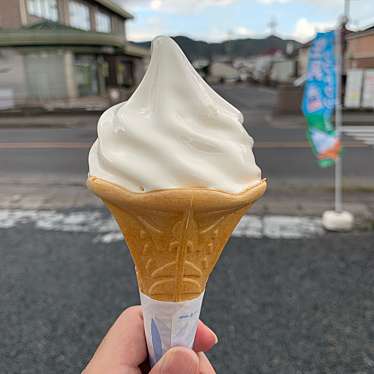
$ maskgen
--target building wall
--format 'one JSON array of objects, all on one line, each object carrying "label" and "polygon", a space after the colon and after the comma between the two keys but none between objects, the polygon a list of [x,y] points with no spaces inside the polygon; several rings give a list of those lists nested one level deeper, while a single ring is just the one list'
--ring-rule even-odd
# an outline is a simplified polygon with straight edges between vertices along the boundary
[{"label": "building wall", "polygon": [[69,7],[68,0],[58,0],[59,19],[60,24],[69,25]]},{"label": "building wall", "polygon": [[215,62],[210,65],[209,73],[211,82],[222,80],[220,79],[229,80],[238,80],[239,78],[239,74],[237,70],[231,66],[224,63],[219,62]]},{"label": "building wall", "polygon": [[121,17],[114,15],[112,18],[112,32],[123,35],[124,37],[125,39],[126,37],[125,27],[125,23],[124,21]]},{"label": "building wall", "polygon": [[350,68],[374,68],[374,34],[368,35],[363,35],[359,37],[348,39],[347,54],[346,53],[347,66]]},{"label": "building wall", "polygon": [[[0,28],[19,28],[25,25],[34,23],[41,20],[41,18],[28,13],[27,8],[27,0],[0,0]],[[75,0],[88,6],[90,11],[91,28],[92,32],[96,30],[96,24],[95,15],[97,10],[107,14],[111,17],[112,32],[115,33],[120,34],[126,37],[125,26],[125,20],[121,17],[91,0]],[[57,0],[59,23],[69,26],[70,25],[69,14],[69,0]]]},{"label": "building wall", "polygon": [[[111,17],[112,31],[114,33],[125,35],[125,22],[123,18],[119,16],[102,6],[93,1],[85,0],[75,0],[89,7],[90,14],[91,28],[92,31],[96,31],[96,20],[95,16],[97,11],[105,13]],[[58,4],[59,22],[68,26],[70,25],[69,12],[69,0],[58,0]],[[28,24],[37,21],[41,19],[27,13],[26,19]],[[22,2],[27,6],[27,0],[19,0]],[[0,0],[1,2],[6,0]]]},{"label": "building wall", "polygon": [[136,58],[138,59],[134,59],[134,72],[133,70],[134,77],[134,81],[135,85],[138,85],[140,83],[144,76],[146,69],[145,63],[145,59],[144,59]]},{"label": "building wall", "polygon": [[2,48],[0,51],[0,108],[4,108],[5,102],[17,104],[24,101],[27,95],[27,91],[25,81],[23,58],[21,54],[14,49],[8,48]]},{"label": "building wall", "polygon": [[301,76],[307,73],[308,57],[309,48],[300,48],[298,54],[298,75]]},{"label": "building wall", "polygon": [[356,59],[348,61],[348,68],[367,69],[374,69],[374,57],[370,58],[364,58]]},{"label": "building wall", "polygon": [[17,28],[21,26],[20,0],[0,0],[0,28]]},{"label": "building wall", "polygon": [[273,64],[270,77],[272,81],[279,82],[286,82],[290,80],[295,74],[295,61],[293,60],[285,60],[283,61],[277,61]]},{"label": "building wall", "polygon": [[65,51],[61,49],[48,51],[42,50],[38,50],[26,52],[24,54],[25,78],[28,92],[28,97],[36,100],[55,99],[66,98],[68,95],[68,90],[66,82],[65,65]]}]

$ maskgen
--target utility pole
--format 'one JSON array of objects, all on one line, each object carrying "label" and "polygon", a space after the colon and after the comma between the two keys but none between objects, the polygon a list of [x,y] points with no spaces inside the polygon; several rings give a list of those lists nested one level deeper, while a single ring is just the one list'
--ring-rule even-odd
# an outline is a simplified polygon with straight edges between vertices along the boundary
[{"label": "utility pole", "polygon": [[273,17],[269,23],[268,26],[270,30],[270,35],[275,35],[278,24],[277,20]]},{"label": "utility pole", "polygon": [[345,0],[344,9],[344,15],[346,23],[348,23],[350,11],[350,0]]}]

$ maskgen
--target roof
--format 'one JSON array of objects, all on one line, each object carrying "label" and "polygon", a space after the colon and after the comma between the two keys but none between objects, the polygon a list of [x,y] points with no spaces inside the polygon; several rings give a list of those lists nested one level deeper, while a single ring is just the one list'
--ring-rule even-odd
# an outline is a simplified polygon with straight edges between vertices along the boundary
[{"label": "roof", "polygon": [[93,0],[97,3],[110,10],[120,16],[127,19],[132,19],[135,17],[130,13],[128,12],[119,5],[114,2],[111,0]]},{"label": "roof", "polygon": [[149,55],[149,50],[132,44],[126,41],[123,35],[116,34],[87,31],[75,28],[50,21],[41,21],[34,24],[26,26],[20,29],[10,30],[0,29],[0,47],[29,47],[52,46],[88,46],[113,47],[128,55],[136,57],[144,57]]},{"label": "roof", "polygon": [[347,39],[353,39],[363,37],[374,34],[374,25],[363,30],[355,32],[351,32],[348,36],[347,34]]},{"label": "roof", "polygon": [[126,42],[125,45],[125,53],[132,56],[139,57],[145,57],[150,56],[150,50],[139,46],[137,46],[129,42]]},{"label": "roof", "polygon": [[[56,22],[49,20],[43,19],[34,23],[25,25],[20,28],[22,30],[60,30],[64,31],[81,32],[88,32],[85,30],[79,29],[69,25],[66,25]],[[12,29],[12,31],[16,31],[20,29]],[[5,31],[7,30],[2,29]]]},{"label": "roof", "polygon": [[93,32],[86,32],[66,30],[67,31],[55,30],[19,30],[0,31],[0,47],[13,47],[36,46],[57,46],[80,45],[89,45],[123,47],[125,43],[124,37],[119,35]]}]

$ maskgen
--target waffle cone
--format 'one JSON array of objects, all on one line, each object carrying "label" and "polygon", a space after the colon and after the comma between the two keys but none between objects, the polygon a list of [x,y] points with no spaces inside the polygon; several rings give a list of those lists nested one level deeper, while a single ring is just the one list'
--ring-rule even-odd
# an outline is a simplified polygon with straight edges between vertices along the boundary
[{"label": "waffle cone", "polygon": [[135,193],[96,177],[89,177],[86,186],[102,199],[118,223],[127,243],[134,261],[139,288],[143,294],[160,301],[183,301],[197,298],[204,290],[209,276],[218,260],[225,245],[240,219],[256,200],[262,196],[266,189],[265,179],[258,185],[239,194],[232,194],[214,190],[200,188],[182,189],[168,189],[142,193]]}]

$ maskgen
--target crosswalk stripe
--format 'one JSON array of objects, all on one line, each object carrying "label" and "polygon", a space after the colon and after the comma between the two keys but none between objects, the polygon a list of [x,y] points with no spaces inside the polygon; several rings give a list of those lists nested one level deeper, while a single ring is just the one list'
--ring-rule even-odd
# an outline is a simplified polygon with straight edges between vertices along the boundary
[{"label": "crosswalk stripe", "polygon": [[343,126],[342,128],[342,132],[351,137],[367,145],[372,146],[374,145],[374,126]]}]

